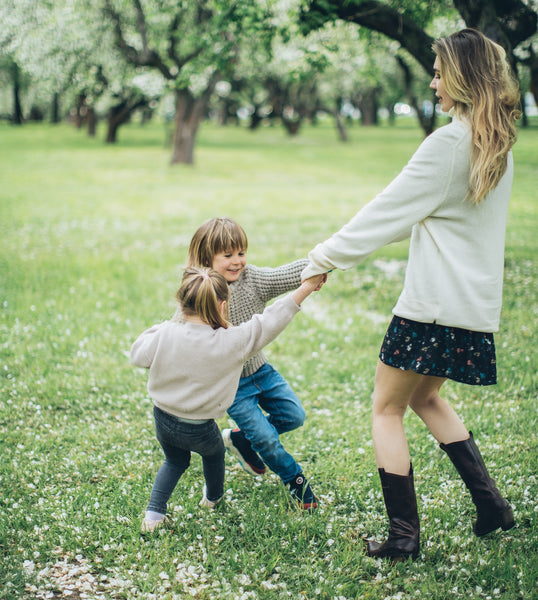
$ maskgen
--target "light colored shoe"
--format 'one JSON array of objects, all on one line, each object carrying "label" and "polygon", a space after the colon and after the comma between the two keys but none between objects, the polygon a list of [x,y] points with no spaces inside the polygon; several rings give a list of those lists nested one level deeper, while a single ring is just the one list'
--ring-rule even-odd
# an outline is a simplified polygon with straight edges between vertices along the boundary
[{"label": "light colored shoe", "polygon": [[149,533],[159,528],[169,521],[168,517],[164,516],[161,518],[156,520],[146,517],[142,520],[141,529],[142,533]]},{"label": "light colored shoe", "polygon": [[207,499],[207,490],[205,485],[204,484],[203,491],[203,495],[202,499],[199,504],[202,507],[210,509],[214,509],[222,500],[223,496],[222,496],[218,499],[214,501],[211,501]]}]

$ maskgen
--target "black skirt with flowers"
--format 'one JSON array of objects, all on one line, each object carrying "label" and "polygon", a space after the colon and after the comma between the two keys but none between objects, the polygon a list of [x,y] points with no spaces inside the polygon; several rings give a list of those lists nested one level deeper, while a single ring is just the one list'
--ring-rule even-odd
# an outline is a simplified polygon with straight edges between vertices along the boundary
[{"label": "black skirt with flowers", "polygon": [[474,385],[492,385],[497,382],[496,369],[496,356],[493,334],[440,325],[433,323],[422,323],[394,316],[389,326],[381,347],[379,358],[384,364],[403,370],[411,370],[420,374],[448,378],[458,382]]}]

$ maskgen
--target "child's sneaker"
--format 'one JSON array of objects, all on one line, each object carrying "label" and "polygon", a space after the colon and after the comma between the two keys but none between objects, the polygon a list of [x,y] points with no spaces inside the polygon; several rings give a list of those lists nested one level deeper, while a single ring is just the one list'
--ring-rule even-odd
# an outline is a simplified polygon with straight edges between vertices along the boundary
[{"label": "child's sneaker", "polygon": [[240,429],[224,429],[222,433],[224,444],[228,451],[236,457],[239,461],[244,470],[253,475],[264,474],[266,471],[266,467],[260,457],[252,448],[250,443],[246,438]]},{"label": "child's sneaker", "polygon": [[141,526],[141,533],[150,533],[159,528],[170,520],[164,515],[160,518],[156,519],[151,518],[147,516],[143,519]]},{"label": "child's sneaker", "polygon": [[202,499],[199,504],[202,507],[210,509],[214,509],[221,501],[223,497],[222,495],[219,499],[218,499],[214,501],[211,501],[207,499],[207,489],[205,485],[204,484],[203,491],[203,495]]},{"label": "child's sneaker", "polygon": [[291,496],[298,502],[300,508],[307,510],[312,510],[317,508],[317,500],[308,482],[304,477],[303,473],[299,473],[295,478],[286,484],[289,488]]}]

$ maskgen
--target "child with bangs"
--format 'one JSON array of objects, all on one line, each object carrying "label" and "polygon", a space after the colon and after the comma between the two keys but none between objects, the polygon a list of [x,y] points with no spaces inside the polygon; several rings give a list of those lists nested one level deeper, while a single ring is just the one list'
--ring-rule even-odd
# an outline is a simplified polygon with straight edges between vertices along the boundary
[{"label": "child with bangs", "polygon": [[[261,349],[244,364],[234,402],[228,409],[228,414],[238,426],[234,429],[224,429],[223,434],[224,446],[237,458],[243,468],[252,475],[260,475],[266,472],[266,465],[279,476],[300,508],[310,510],[317,508],[317,499],[300,465],[284,447],[279,436],[302,426],[305,419],[305,412],[299,399],[284,378],[269,362]],[[268,301],[282,294],[298,288],[301,283],[301,273],[309,261],[300,260],[274,268],[260,267],[247,263],[248,240],[244,229],[230,217],[210,219],[200,226],[191,240],[188,256],[188,266],[210,267],[225,277],[230,289],[229,318],[233,325],[238,325],[263,312]]]}]

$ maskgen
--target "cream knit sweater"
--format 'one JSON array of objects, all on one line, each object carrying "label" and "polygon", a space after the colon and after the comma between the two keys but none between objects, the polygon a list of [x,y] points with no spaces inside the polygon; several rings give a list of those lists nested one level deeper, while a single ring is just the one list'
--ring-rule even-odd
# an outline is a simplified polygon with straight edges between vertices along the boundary
[{"label": "cream knit sweater", "polygon": [[393,310],[395,315],[417,321],[458,327],[478,331],[493,332],[498,330],[502,300],[505,231],[513,174],[513,161],[510,153],[506,172],[496,188],[477,206],[465,200],[468,184],[471,138],[470,128],[466,122],[454,119],[451,123],[438,129],[425,139],[404,169],[389,186],[364,207],[339,231],[309,252],[309,264],[302,274],[302,279],[337,268],[348,269],[364,260],[368,255],[386,244],[411,236],[408,262],[403,290]]},{"label": "cream knit sweater", "polygon": [[163,322],[148,329],[139,336],[131,347],[131,360],[137,367],[149,368],[148,391],[155,405],[167,412],[181,418],[192,419],[216,419],[222,417],[234,400],[244,362],[275,338],[300,310],[290,295],[276,301],[261,314],[255,315],[251,320],[236,327],[213,329],[208,325],[174,320]]}]

